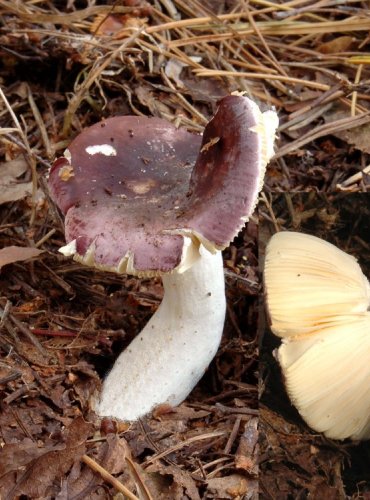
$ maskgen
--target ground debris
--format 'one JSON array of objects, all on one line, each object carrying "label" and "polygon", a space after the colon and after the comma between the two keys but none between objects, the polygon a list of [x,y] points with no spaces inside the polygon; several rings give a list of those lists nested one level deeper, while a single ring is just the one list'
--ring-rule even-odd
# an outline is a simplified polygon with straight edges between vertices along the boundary
[{"label": "ground debris", "polygon": [[[17,451],[14,445],[4,445],[5,458],[2,454],[2,467],[6,469],[0,481],[0,490],[4,498],[11,498],[15,495],[27,495],[32,498],[42,497],[50,498],[59,490],[58,485],[60,480],[73,464],[80,459],[86,448],[86,440],[91,430],[91,426],[80,417],[73,421],[69,427],[61,434],[57,444],[50,444],[40,449],[37,442],[32,442],[32,448],[29,441],[23,442]],[[13,480],[15,484],[9,487]],[[21,451],[27,452],[23,455]],[[4,462],[8,458],[8,463]]]}]

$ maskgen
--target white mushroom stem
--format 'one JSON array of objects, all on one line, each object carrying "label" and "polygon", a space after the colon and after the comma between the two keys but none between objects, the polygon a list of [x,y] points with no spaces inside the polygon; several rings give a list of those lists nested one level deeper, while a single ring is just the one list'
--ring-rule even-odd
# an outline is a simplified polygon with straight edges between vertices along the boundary
[{"label": "white mushroom stem", "polygon": [[142,331],[119,357],[104,382],[101,395],[95,409],[100,416],[109,416],[128,421],[134,420],[148,413],[158,404],[167,403],[173,406],[180,404],[188,395],[202,376],[216,353],[221,340],[226,310],[223,267],[221,251],[213,255],[201,247],[201,258],[189,269],[183,273],[175,273],[163,276],[164,297],[157,311]]}]

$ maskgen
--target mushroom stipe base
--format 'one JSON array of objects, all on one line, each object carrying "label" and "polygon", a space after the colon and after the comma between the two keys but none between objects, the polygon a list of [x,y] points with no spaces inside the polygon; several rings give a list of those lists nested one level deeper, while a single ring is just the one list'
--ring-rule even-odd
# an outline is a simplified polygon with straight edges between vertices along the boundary
[{"label": "mushroom stipe base", "polygon": [[215,355],[221,340],[226,310],[223,265],[221,251],[213,255],[201,246],[199,259],[188,271],[163,276],[164,297],[158,309],[143,330],[121,354],[116,361],[113,368],[104,381],[100,399],[95,405],[95,411],[102,416],[111,416],[128,421],[132,421],[148,413],[158,404],[167,403],[173,406],[180,404],[187,396],[202,376]]}]

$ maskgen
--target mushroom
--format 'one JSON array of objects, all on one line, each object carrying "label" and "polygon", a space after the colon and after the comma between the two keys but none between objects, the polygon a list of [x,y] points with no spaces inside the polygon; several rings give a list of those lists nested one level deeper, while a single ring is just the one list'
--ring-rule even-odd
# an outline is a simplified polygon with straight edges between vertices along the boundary
[{"label": "mushroom", "polygon": [[202,138],[160,119],[130,116],[115,117],[93,125],[75,138],[62,158],[56,159],[50,171],[49,186],[52,197],[65,216],[66,246],[59,251],[86,265],[118,273],[127,273],[141,277],[161,275],[163,281],[164,297],[158,309],[146,326],[118,358],[104,382],[99,400],[94,404],[97,414],[132,421],[144,415],[161,403],[176,405],[184,400],[202,376],[217,351],[222,335],[225,313],[224,277],[221,252],[242,228],[254,209],[268,160],[272,156],[277,117],[273,111],[261,113],[257,105],[245,97],[233,95],[222,98],[215,115],[206,127]]},{"label": "mushroom", "polygon": [[370,439],[370,286],[355,258],[347,254],[328,242],[314,236],[293,232],[281,232],[274,235],[267,244],[264,274],[266,305],[273,333],[282,338],[282,343],[275,353],[281,368],[289,397],[303,418],[311,428],[333,439]]}]

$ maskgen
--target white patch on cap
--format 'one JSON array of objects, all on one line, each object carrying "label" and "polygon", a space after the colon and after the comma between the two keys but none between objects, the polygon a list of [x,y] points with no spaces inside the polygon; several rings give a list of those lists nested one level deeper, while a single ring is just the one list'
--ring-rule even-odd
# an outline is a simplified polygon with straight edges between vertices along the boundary
[{"label": "white patch on cap", "polygon": [[98,145],[88,146],[85,150],[89,155],[101,154],[105,156],[117,156],[117,152],[115,148],[111,145],[107,144],[102,144]]},{"label": "white patch on cap", "polygon": [[76,253],[76,239],[74,239],[66,245],[60,248],[59,249],[58,251],[67,257],[72,256]]},{"label": "white patch on cap", "polygon": [[70,149],[66,149],[63,154],[63,156],[67,159],[70,164],[71,162],[71,154],[69,150]]}]

